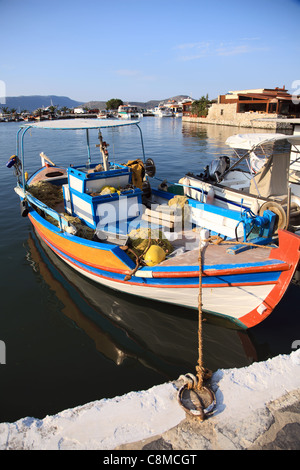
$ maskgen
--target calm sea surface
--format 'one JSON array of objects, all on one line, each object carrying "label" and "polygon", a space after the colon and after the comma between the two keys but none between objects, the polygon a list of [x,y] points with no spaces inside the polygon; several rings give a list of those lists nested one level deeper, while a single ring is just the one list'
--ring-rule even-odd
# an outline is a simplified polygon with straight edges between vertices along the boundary
[{"label": "calm sea surface", "polygon": [[[190,372],[194,373],[198,357],[197,328],[197,313],[183,308],[169,308],[155,302],[138,300],[95,285],[78,275],[44,247],[37,238],[28,220],[20,216],[19,200],[13,189],[15,182],[13,171],[5,166],[8,159],[15,151],[15,139],[19,123],[0,123],[1,253],[1,286],[0,339],[6,345],[6,364],[0,365],[0,422],[13,421],[26,416],[41,418],[97,399],[114,397],[132,391],[143,390]],[[293,283],[281,303],[267,320],[247,332],[226,329],[221,325],[203,324],[204,365],[212,370],[246,366],[253,362],[292,352],[292,342],[299,339],[299,307],[295,307],[299,301],[300,285]],[[188,171],[200,173],[213,157],[222,154],[230,154],[224,142],[228,136],[240,132],[239,128],[182,123],[181,119],[145,117],[141,121],[146,156],[154,159],[157,170],[157,177],[175,182]],[[86,153],[85,137],[82,131],[71,132],[31,130],[25,136],[25,157],[29,171],[36,169],[40,162],[39,152],[43,152],[57,164],[82,163],[81,155]],[[142,156],[139,133],[135,127],[103,131],[103,137],[109,144],[110,160],[122,163]],[[91,135],[92,154],[95,158],[100,150],[94,146],[98,141],[96,132]],[[138,150],[132,152],[132,143]]]}]

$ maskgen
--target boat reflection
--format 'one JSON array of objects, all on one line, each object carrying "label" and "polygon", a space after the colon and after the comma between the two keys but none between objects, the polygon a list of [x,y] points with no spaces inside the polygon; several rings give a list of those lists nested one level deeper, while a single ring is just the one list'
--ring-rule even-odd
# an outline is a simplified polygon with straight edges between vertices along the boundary
[{"label": "boat reflection", "polygon": [[[181,307],[167,307],[163,304],[154,301],[148,302],[137,297],[132,302],[132,297],[95,284],[81,276],[57,257],[38,237],[37,233],[31,233],[28,240],[29,254],[33,267],[64,305],[62,312],[92,339],[98,352],[121,366],[126,358],[132,357],[139,361],[146,367],[156,370],[170,380],[175,379],[181,374],[189,372],[194,373],[198,358],[198,313]],[[222,368],[243,367],[258,359],[247,332],[224,328],[224,326],[203,322],[202,334],[204,365],[213,371]]]}]

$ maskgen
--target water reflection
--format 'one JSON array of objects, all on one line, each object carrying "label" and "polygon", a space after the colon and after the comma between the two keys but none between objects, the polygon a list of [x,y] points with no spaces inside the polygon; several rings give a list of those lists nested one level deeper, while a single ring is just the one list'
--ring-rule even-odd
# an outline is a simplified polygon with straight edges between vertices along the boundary
[{"label": "water reflection", "polygon": [[[62,313],[72,320],[93,340],[98,352],[120,365],[126,357],[134,357],[147,367],[164,374],[171,379],[175,379],[182,373],[194,371],[198,356],[198,323],[197,312],[178,307],[169,308],[157,302],[148,303],[141,299],[128,296],[100,286],[82,277],[58,258],[37,236],[30,236],[28,240],[30,255],[36,269],[64,306]],[[246,332],[227,329],[220,326],[203,322],[203,342],[205,366],[213,370],[220,368],[241,367],[257,360],[257,356]],[[78,301],[73,300],[78,293],[83,301],[78,308]]]},{"label": "water reflection", "polygon": [[[133,298],[99,286],[78,275],[37,240],[33,233],[26,242],[30,264],[24,263],[22,244],[32,230],[28,219],[20,219],[18,202],[12,188],[15,182],[11,173],[2,172],[2,189],[6,203],[3,209],[2,249],[5,254],[2,258],[3,299],[2,338],[8,346],[7,365],[1,369],[1,398],[3,403],[1,420],[15,420],[27,415],[40,417],[96,399],[107,398],[136,390],[145,389],[163,381],[175,379],[182,373],[193,372],[198,359],[197,314],[186,309]],[[296,307],[299,297],[300,285],[292,284],[282,302],[262,324],[246,332],[230,330],[219,324],[203,323],[204,365],[212,370],[245,366],[256,360],[264,360],[275,355],[291,352],[291,345],[298,337],[300,319]],[[163,120],[150,117],[142,120],[146,157],[154,157],[158,175],[177,182],[187,170],[198,174],[209,163],[213,152],[229,154],[225,141],[228,135],[242,131],[231,127],[187,124],[178,120]],[[87,149],[79,147],[77,135],[72,142],[68,133],[64,133],[68,150],[61,151],[61,140],[53,142],[53,131],[45,132],[42,144],[33,156],[26,154],[30,164],[35,165],[42,150],[56,163],[77,159]],[[14,149],[17,124],[2,123],[0,129],[3,145],[3,154],[10,155]],[[109,138],[111,160],[118,157],[123,134],[119,131]],[[118,161],[126,161],[140,155],[127,152]],[[100,151],[93,146],[98,142],[96,135],[91,138],[91,148],[96,155]],[[135,142],[137,134],[130,131],[130,142]],[[137,140],[138,150],[141,143]]]}]

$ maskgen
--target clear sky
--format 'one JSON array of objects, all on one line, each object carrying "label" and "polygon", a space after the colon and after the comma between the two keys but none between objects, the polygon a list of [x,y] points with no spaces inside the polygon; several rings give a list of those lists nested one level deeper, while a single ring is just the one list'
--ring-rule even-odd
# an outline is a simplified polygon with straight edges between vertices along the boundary
[{"label": "clear sky", "polygon": [[299,32],[300,0],[72,0],[0,0],[0,81],[5,83],[7,96],[42,94],[64,95],[79,101],[118,99],[125,101],[146,101],[152,99],[158,100],[181,94],[190,95],[195,99],[207,94],[212,99],[231,90],[253,88],[271,88],[284,85],[291,93],[300,88],[300,39]]}]

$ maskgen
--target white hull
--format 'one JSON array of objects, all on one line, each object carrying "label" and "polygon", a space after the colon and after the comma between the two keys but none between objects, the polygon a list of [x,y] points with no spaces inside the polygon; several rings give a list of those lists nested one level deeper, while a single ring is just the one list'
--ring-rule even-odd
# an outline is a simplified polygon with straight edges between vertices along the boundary
[{"label": "white hull", "polygon": [[[214,204],[232,210],[241,211],[242,206],[250,209],[255,213],[267,200],[254,195],[250,195],[246,192],[247,191],[247,183],[243,184],[244,183],[239,184],[237,178],[235,184],[225,179],[218,185],[201,181],[191,177],[185,177],[180,180],[180,183],[184,185],[184,193],[185,195],[202,202],[206,202],[207,194],[212,188],[214,195]],[[291,202],[295,202],[300,207],[300,184],[291,184]],[[231,174],[236,173],[242,177],[242,173],[238,171],[232,171]],[[243,186],[246,190],[244,193]]]},{"label": "white hull", "polygon": [[154,112],[155,116],[162,117],[160,118],[167,117],[171,117],[174,115],[171,113],[163,113],[155,112],[155,114]]},{"label": "white hull", "polygon": [[119,116],[118,117],[122,119],[139,119],[144,116],[140,113],[136,114],[137,113],[132,114],[134,113],[124,113],[126,114],[121,113],[117,115]]},{"label": "white hull", "polygon": [[[273,289],[275,284],[262,285],[210,288],[206,288],[202,290],[202,294],[203,310],[222,316],[230,317],[237,320],[259,306]],[[199,292],[198,288],[163,288],[147,286],[140,286],[136,284],[131,284],[123,282],[118,282],[97,276],[79,268],[62,257],[62,259],[77,271],[86,277],[102,285],[119,291],[125,293],[142,297],[147,299],[152,298],[158,301],[170,303],[181,306],[198,309],[198,296]],[[233,306],[232,299],[234,299],[234,309]]]}]

